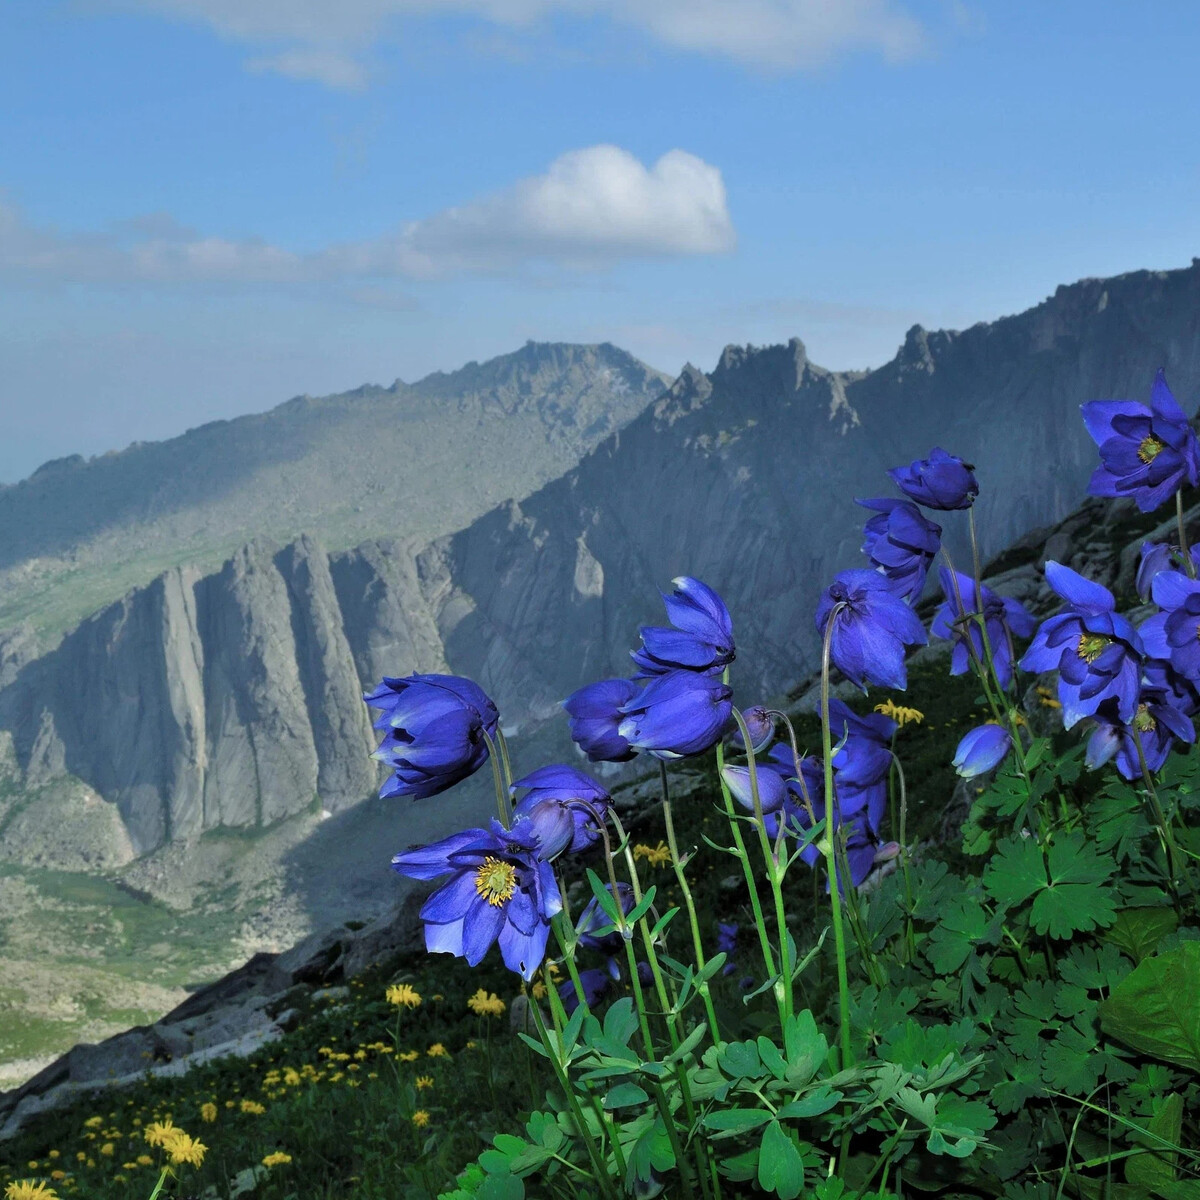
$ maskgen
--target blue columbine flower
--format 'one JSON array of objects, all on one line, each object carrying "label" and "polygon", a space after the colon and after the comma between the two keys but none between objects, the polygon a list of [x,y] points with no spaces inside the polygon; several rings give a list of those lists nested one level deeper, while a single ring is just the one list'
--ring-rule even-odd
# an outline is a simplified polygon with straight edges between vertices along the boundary
[{"label": "blue columbine flower", "polygon": [[[775,722],[768,709],[761,705],[756,705],[742,711],[741,715],[751,739],[753,751],[757,754],[769,744],[774,732]],[[740,727],[733,732],[731,743],[737,750],[746,750]]]},{"label": "blue columbine flower", "polygon": [[872,834],[878,834],[887,804],[887,780],[893,759],[890,742],[897,728],[896,721],[882,714],[857,715],[839,699],[833,697],[830,701],[830,727],[835,743],[833,756],[834,790],[840,816],[844,819],[862,813]]},{"label": "blue columbine flower", "polygon": [[562,704],[569,716],[570,735],[591,761],[624,762],[636,757],[636,751],[617,731],[623,716],[621,709],[639,693],[640,684],[634,680],[617,678],[605,680],[587,685],[571,694]]},{"label": "blue columbine flower", "polygon": [[530,829],[507,829],[493,818],[490,829],[473,828],[420,848],[397,854],[392,860],[393,869],[412,878],[425,880],[451,876],[426,901],[419,914],[425,924],[426,950],[462,956],[474,967],[494,942],[498,942],[505,965],[529,982],[544,958],[551,918],[561,911],[562,903],[551,865],[539,857],[537,835]]},{"label": "blue columbine flower", "polygon": [[971,730],[960,740],[952,764],[960,777],[970,779],[991,771],[1006,757],[1012,747],[1012,739],[1008,732],[997,724],[989,723]]},{"label": "blue columbine flower", "polygon": [[[934,616],[929,630],[936,636],[954,640],[951,656],[951,675],[961,675],[970,668],[972,655],[968,647],[968,636],[976,659],[982,664],[985,660],[982,634],[977,622],[968,620],[965,615],[980,612],[974,577],[943,567],[939,571],[940,584],[946,599]],[[981,585],[982,609],[996,673],[1002,688],[1008,688],[1012,678],[1012,650],[1008,631],[1023,638],[1033,637],[1037,624],[1036,619],[1015,599],[1000,596],[985,585]]]},{"label": "blue columbine flower", "polygon": [[852,682],[866,690],[866,683],[901,689],[906,688],[905,645],[926,643],[925,631],[915,613],[891,589],[886,579],[877,572],[869,570],[847,570],[838,574],[822,596],[816,612],[816,628],[823,637],[835,606],[842,605],[834,619],[831,652],[832,661]]},{"label": "blue columbine flower", "polygon": [[974,466],[938,447],[934,447],[927,459],[914,461],[909,466],[890,469],[888,474],[902,491],[913,500],[925,507],[945,511],[970,508],[980,488],[973,474]]},{"label": "blue columbine flower", "polygon": [[877,512],[865,523],[862,551],[887,578],[898,595],[913,604],[920,598],[928,570],[940,547],[941,527],[925,518],[915,504],[905,500],[882,498],[856,501],[859,505]]},{"label": "blue columbine flower", "polygon": [[1133,496],[1142,512],[1152,511],[1186,482],[1194,486],[1200,481],[1200,447],[1185,414],[1175,400],[1160,367],[1153,384],[1150,407],[1133,401],[1093,401],[1080,407],[1086,427],[1099,449],[1101,460],[1089,483],[1088,493],[1099,496]]},{"label": "blue columbine flower", "polygon": [[618,728],[619,734],[635,749],[648,752],[661,759],[669,759],[702,753],[712,747],[723,735],[731,720],[732,710],[732,690],[717,677],[688,670],[676,670],[652,678],[639,695],[622,708],[624,718]]},{"label": "blue columbine flower", "polygon": [[498,727],[498,712],[491,699],[471,680],[454,676],[429,674],[417,674],[403,678],[386,677],[374,691],[364,694],[365,703],[381,710],[373,725],[387,731],[374,756],[389,765],[394,773],[380,788],[380,797],[406,795],[421,799],[438,794],[475,772],[487,760],[488,752],[484,731],[494,740]]},{"label": "blue columbine flower", "polygon": [[1139,631],[1147,654],[1153,658],[1169,661],[1176,671],[1187,680],[1200,680],[1200,581],[1193,580],[1180,572],[1163,570],[1154,577],[1151,589],[1154,600],[1161,610],[1142,624]]},{"label": "blue columbine flower", "polygon": [[1115,701],[1106,701],[1096,713],[1097,726],[1088,742],[1086,760],[1093,769],[1114,758],[1119,772],[1127,781],[1140,778],[1142,773],[1137,744],[1139,740],[1149,769],[1156,772],[1164,764],[1176,739],[1190,745],[1196,740],[1192,716],[1198,707],[1195,691],[1177,676],[1168,663],[1152,659],[1145,662],[1138,706],[1131,722],[1124,723],[1118,719]]},{"label": "blue columbine flower", "polygon": [[722,970],[722,975],[730,975],[736,968],[736,953],[740,928],[738,923],[729,923],[717,922],[717,951],[727,954],[727,958]]},{"label": "blue columbine flower", "polygon": [[673,669],[718,673],[734,660],[735,654],[731,617],[719,594],[700,581],[685,575],[672,580],[676,591],[671,595],[662,594],[667,614],[674,628],[644,627],[640,630],[643,646],[631,653],[642,677],[660,675]]},{"label": "blue columbine flower", "polygon": [[[1178,547],[1167,543],[1144,542],[1141,549],[1135,582],[1135,589],[1140,599],[1144,602],[1150,598],[1154,578],[1161,572],[1166,571],[1184,573],[1182,553]],[[1190,551],[1193,564],[1200,568],[1200,546],[1193,546]]]},{"label": "blue columbine flower", "polygon": [[612,797],[602,786],[572,766],[560,764],[544,767],[514,782],[510,790],[529,789],[514,808],[514,818],[531,821],[541,840],[540,855],[548,861],[566,850],[577,853],[591,846],[600,836],[599,824],[604,821]]},{"label": "blue columbine flower", "polygon": [[1109,590],[1052,560],[1045,564],[1045,577],[1052,590],[1069,604],[1068,612],[1044,620],[1019,665],[1024,669],[1036,672],[1059,670],[1058,696],[1066,729],[1085,717],[1095,714],[1105,699],[1116,699],[1118,718],[1123,722],[1131,721],[1137,706],[1143,649],[1142,639],[1129,621],[1115,611],[1115,600]]}]

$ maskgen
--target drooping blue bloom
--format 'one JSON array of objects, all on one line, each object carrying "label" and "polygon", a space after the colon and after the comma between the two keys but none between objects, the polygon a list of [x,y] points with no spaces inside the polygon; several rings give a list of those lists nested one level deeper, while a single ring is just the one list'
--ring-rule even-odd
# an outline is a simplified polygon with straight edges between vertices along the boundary
[{"label": "drooping blue bloom", "polygon": [[1101,460],[1089,483],[1088,493],[1099,496],[1132,496],[1143,513],[1154,510],[1185,483],[1195,486],[1200,480],[1200,447],[1186,417],[1172,395],[1160,367],[1155,379],[1149,407],[1134,401],[1093,401],[1080,407],[1086,427],[1099,449]]},{"label": "drooping blue bloom", "polygon": [[872,570],[848,570],[840,573],[822,595],[816,613],[816,628],[822,636],[836,607],[831,647],[831,660],[852,682],[866,690],[867,683],[901,689],[906,688],[905,646],[926,643],[925,631],[912,609],[892,591],[884,576]]},{"label": "drooping blue bloom", "polygon": [[915,504],[905,500],[881,498],[855,501],[859,505],[877,512],[865,523],[862,551],[887,578],[898,595],[913,604],[920,598],[928,570],[940,547],[941,527],[925,518]]},{"label": "drooping blue bloom", "polygon": [[1177,672],[1188,680],[1200,680],[1200,583],[1177,571],[1163,571],[1154,576],[1151,592],[1161,611],[1143,623],[1139,630],[1147,655],[1157,659],[1168,660]]},{"label": "drooping blue bloom", "polygon": [[973,474],[974,466],[938,447],[934,447],[927,459],[914,461],[909,466],[890,469],[888,474],[902,491],[913,500],[925,507],[945,511],[970,508],[980,489]]},{"label": "drooping blue bloom", "polygon": [[539,857],[537,836],[530,830],[507,829],[493,818],[490,829],[472,828],[432,844],[394,855],[392,869],[412,878],[426,880],[450,876],[426,901],[419,914],[425,924],[426,950],[464,957],[472,967],[480,962],[492,944],[498,942],[505,965],[529,982],[544,958],[551,918],[561,911],[562,903],[552,866]]},{"label": "drooping blue bloom", "polygon": [[734,660],[735,652],[731,617],[719,594],[700,581],[685,575],[672,580],[675,590],[672,595],[662,594],[667,615],[674,628],[641,627],[643,646],[631,653],[641,677],[654,676],[675,670],[683,670],[718,673]]},{"label": "drooping blue bloom", "polygon": [[[755,705],[742,711],[741,715],[751,738],[753,751],[757,754],[768,745],[774,733],[775,721],[765,706]],[[740,727],[732,733],[731,743],[736,749],[746,750]]]},{"label": "drooping blue bloom", "polygon": [[[576,929],[580,945],[609,954],[615,954],[623,947],[620,933],[614,929],[612,920],[594,895],[583,910],[577,922]],[[622,911],[627,915],[636,904],[632,885],[618,880],[616,895]],[[611,885],[605,885],[609,895],[613,894]],[[599,934],[601,929],[608,929],[609,933]]]},{"label": "drooping blue bloom", "polygon": [[548,861],[566,850],[577,853],[593,845],[600,836],[599,824],[604,821],[611,798],[602,786],[571,765],[559,764],[542,768],[514,782],[511,790],[529,789],[514,808],[514,818],[531,821],[540,838],[540,855]]},{"label": "drooping blue bloom", "polygon": [[[775,770],[767,763],[756,761],[756,780],[760,805],[764,815],[776,813],[783,807],[789,793],[785,773]],[[755,811],[748,767],[725,765],[721,772],[722,778],[735,800],[750,812]]]},{"label": "drooping blue bloom", "polygon": [[[1161,572],[1166,571],[1184,573],[1182,554],[1178,547],[1167,543],[1144,542],[1141,549],[1135,582],[1135,589],[1140,599],[1144,602],[1150,598],[1154,577]],[[1200,546],[1193,546],[1190,551],[1193,564],[1200,568]]]},{"label": "drooping blue bloom", "polygon": [[733,691],[716,676],[687,670],[675,670],[651,679],[640,694],[622,708],[624,716],[618,728],[619,734],[635,749],[648,752],[661,759],[670,759],[702,753],[712,747],[723,735],[731,720]]},{"label": "drooping blue bloom", "polygon": [[[756,757],[756,770],[760,801],[769,835],[773,838],[777,832],[779,815],[802,803],[806,789],[810,799],[821,792],[824,780],[819,765],[810,755],[801,759],[800,776],[796,775],[795,758],[790,745],[780,743],[773,747],[766,756]],[[754,811],[748,767],[725,766],[721,774],[733,798],[750,813]]]},{"label": "drooping blue bloom", "polygon": [[887,804],[887,780],[893,759],[890,742],[897,728],[896,721],[879,712],[860,717],[836,697],[830,700],[830,728],[834,743],[833,762],[834,788],[838,812],[843,820],[861,814],[872,834],[878,834]]},{"label": "drooping blue bloom", "polygon": [[387,730],[374,756],[390,766],[394,774],[381,786],[380,796],[412,795],[415,799],[437,795],[472,774],[487,760],[488,750],[484,733],[495,739],[498,727],[498,712],[492,701],[472,680],[450,675],[417,674],[403,678],[386,677],[372,692],[364,694],[365,703],[381,710],[374,722],[375,729]]},{"label": "drooping blue bloom", "polygon": [[730,975],[736,968],[736,955],[740,928],[738,923],[729,923],[717,922],[717,951],[726,954],[727,958],[722,970],[722,975]]},{"label": "drooping blue bloom", "polygon": [[[943,566],[939,570],[939,580],[946,600],[935,613],[929,630],[936,636],[954,640],[951,656],[951,675],[961,675],[971,667],[972,653],[979,663],[985,662],[983,637],[977,622],[968,620],[966,614],[980,612],[974,578]],[[1008,688],[1012,678],[1012,649],[1009,632],[1025,639],[1034,635],[1037,621],[1018,600],[1001,596],[982,584],[983,614],[995,670],[1002,688]]]},{"label": "drooping blue bloom", "polygon": [[1086,761],[1093,769],[1114,758],[1119,772],[1127,781],[1142,777],[1138,740],[1150,771],[1158,771],[1164,764],[1176,739],[1190,745],[1196,740],[1192,715],[1196,710],[1196,695],[1187,684],[1177,678],[1168,663],[1149,659],[1145,664],[1138,706],[1131,722],[1120,722],[1114,701],[1106,701],[1096,715],[1097,726],[1088,743]]},{"label": "drooping blue bloom", "polygon": [[617,678],[596,682],[579,689],[561,703],[569,716],[570,735],[592,762],[602,761],[621,762],[631,760],[637,753],[617,731],[623,717],[621,709],[639,693],[640,685],[635,680]]},{"label": "drooping blue bloom", "polygon": [[1050,588],[1070,605],[1066,612],[1043,621],[1020,663],[1023,669],[1035,672],[1059,670],[1058,694],[1065,728],[1069,728],[1084,717],[1095,714],[1105,699],[1116,699],[1119,721],[1129,722],[1137,708],[1143,644],[1138,632],[1127,619],[1116,612],[1112,592],[1054,561],[1045,564],[1045,576]]},{"label": "drooping blue bloom", "polygon": [[970,731],[960,740],[952,764],[960,777],[970,779],[989,772],[1003,760],[1012,748],[1012,739],[1009,733],[998,724],[985,724]]}]

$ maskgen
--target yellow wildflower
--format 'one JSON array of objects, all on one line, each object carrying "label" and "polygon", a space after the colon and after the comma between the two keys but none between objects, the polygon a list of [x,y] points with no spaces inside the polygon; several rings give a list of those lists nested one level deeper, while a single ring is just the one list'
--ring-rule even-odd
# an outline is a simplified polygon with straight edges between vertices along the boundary
[{"label": "yellow wildflower", "polygon": [[90,1129],[100,1128],[103,1123],[103,1118],[100,1116],[94,1116],[87,1119],[84,1123],[84,1127]]},{"label": "yellow wildflower", "polygon": [[87,1156],[86,1152],[82,1151],[78,1151],[76,1154],[77,1161],[82,1162],[86,1161]]},{"label": "yellow wildflower", "polygon": [[419,1052],[415,1051],[397,1051],[396,1056],[400,1061],[407,1062],[415,1062],[420,1056]]},{"label": "yellow wildflower", "polygon": [[264,1157],[261,1161],[263,1165],[269,1168],[281,1165],[292,1163],[292,1158],[289,1154],[277,1151]]},{"label": "yellow wildflower", "polygon": [[135,1161],[129,1161],[122,1164],[123,1169],[128,1170],[136,1170],[139,1164]]},{"label": "yellow wildflower", "polygon": [[148,1155],[142,1154],[137,1157],[137,1164],[144,1166],[149,1166],[153,1165],[154,1161],[152,1157]]},{"label": "yellow wildflower", "polygon": [[428,1057],[449,1057],[448,1052],[442,1043],[438,1042],[431,1045],[427,1051]]},{"label": "yellow wildflower", "polygon": [[171,1135],[163,1143],[172,1164],[178,1165],[184,1163],[189,1163],[197,1167],[201,1167],[207,1147],[180,1129],[174,1129]]},{"label": "yellow wildflower", "polygon": [[425,1110],[418,1110],[413,1113],[412,1120],[413,1124],[418,1128],[424,1128],[430,1123],[430,1114]]},{"label": "yellow wildflower", "polygon": [[57,1182],[67,1178],[67,1173],[60,1169],[56,1169],[50,1172],[51,1179]]},{"label": "yellow wildflower", "polygon": [[366,1059],[367,1055],[366,1051],[361,1047],[357,1050],[356,1050],[353,1056],[355,1060],[361,1061]]},{"label": "yellow wildflower", "polygon": [[248,1099],[243,1099],[240,1103],[240,1111],[244,1113],[255,1115],[260,1115],[264,1113],[265,1109],[263,1105],[255,1101]]},{"label": "yellow wildflower", "polygon": [[114,1143],[110,1141],[101,1145],[98,1152],[105,1157],[112,1157],[114,1153]]},{"label": "yellow wildflower", "polygon": [[5,1191],[5,1200],[58,1200],[57,1194],[54,1190],[43,1183],[30,1180],[10,1182]]},{"label": "yellow wildflower", "polygon": [[168,1137],[172,1136],[178,1131],[169,1117],[162,1121],[156,1121],[146,1127],[142,1134],[145,1140],[150,1146],[164,1146]]},{"label": "yellow wildflower", "polygon": [[421,1006],[422,998],[410,984],[405,983],[389,986],[385,994],[386,1000],[397,1007],[402,1006],[411,1009]]},{"label": "yellow wildflower", "polygon": [[884,703],[876,705],[874,710],[896,721],[900,729],[911,723],[922,723],[925,715],[917,709],[896,704],[890,699]]},{"label": "yellow wildflower", "polygon": [[434,1079],[430,1076],[418,1076],[415,1080],[415,1085],[418,1090],[422,1090],[430,1088],[434,1085]]},{"label": "yellow wildflower", "polygon": [[501,1016],[505,1011],[507,1005],[494,993],[489,993],[481,987],[467,1001],[468,1007],[478,1015]]},{"label": "yellow wildflower", "polygon": [[224,1101],[225,1108],[230,1109],[235,1108],[235,1101],[231,1099]]},{"label": "yellow wildflower", "polygon": [[477,1045],[477,1042],[473,1040],[468,1040],[465,1044],[465,1048],[468,1050],[476,1049]]},{"label": "yellow wildflower", "polygon": [[289,1067],[284,1070],[284,1077],[283,1081],[286,1086],[296,1086],[300,1084],[301,1080],[301,1074],[294,1069]]},{"label": "yellow wildflower", "polygon": [[218,1114],[218,1110],[216,1105],[210,1101],[203,1104],[200,1111],[202,1119],[207,1123],[212,1123],[216,1121]]},{"label": "yellow wildflower", "polygon": [[662,867],[671,863],[671,856],[669,847],[660,840],[655,848],[641,842],[634,846],[634,859],[645,859],[650,867]]},{"label": "yellow wildflower", "polygon": [[532,995],[535,1000],[540,1000],[544,999],[547,993],[546,987],[543,981],[539,978],[532,983],[531,991]]}]

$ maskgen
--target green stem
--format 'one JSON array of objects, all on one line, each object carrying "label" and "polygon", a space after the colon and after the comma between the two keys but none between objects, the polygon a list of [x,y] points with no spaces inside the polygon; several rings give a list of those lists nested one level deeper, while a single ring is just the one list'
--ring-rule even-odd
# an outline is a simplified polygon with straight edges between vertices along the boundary
[{"label": "green stem", "polygon": [[[498,811],[501,822],[507,829],[512,827],[512,814],[509,799],[509,789],[498,753],[497,742],[492,739],[485,728],[482,733],[488,748],[493,775]],[[498,739],[503,737],[497,729]]]},{"label": "green stem", "polygon": [[[693,896],[687,882],[679,852],[673,820],[665,762],[659,760],[664,822],[675,875],[685,903],[692,935],[693,949],[698,972],[702,972],[706,964]],[[704,1004],[714,1044],[720,1043],[720,1032],[708,982],[707,978],[696,985]]]},{"label": "green stem", "polygon": [[1145,756],[1140,733],[1136,725],[1132,725],[1133,738],[1137,749],[1143,780],[1146,786],[1156,824],[1162,841],[1166,859],[1171,890],[1178,900],[1177,882],[1179,875],[1178,852],[1174,838],[1161,805],[1150,769]]}]

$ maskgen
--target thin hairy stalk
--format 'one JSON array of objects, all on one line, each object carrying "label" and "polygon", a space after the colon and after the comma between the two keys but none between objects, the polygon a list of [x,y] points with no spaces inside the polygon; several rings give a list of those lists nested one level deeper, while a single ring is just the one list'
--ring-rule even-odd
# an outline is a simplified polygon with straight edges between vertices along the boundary
[{"label": "thin hairy stalk", "polygon": [[1188,576],[1193,579],[1197,578],[1197,570],[1196,565],[1192,558],[1188,542],[1184,520],[1182,488],[1178,488],[1175,494],[1177,525],[1181,551]]},{"label": "thin hairy stalk", "polygon": [[[702,972],[706,964],[694,901],[679,853],[671,806],[665,761],[659,760],[664,822],[675,875],[684,900],[692,936],[693,949],[698,972]],[[696,984],[703,1001],[714,1044],[720,1042],[719,1026],[711,996],[708,980],[704,979]]]},{"label": "thin hairy stalk", "polygon": [[491,738],[486,729],[481,730],[489,751],[488,757],[492,768],[498,811],[501,822],[506,828],[511,828],[512,817],[509,788],[498,752],[497,743]]},{"label": "thin hairy stalk", "polygon": [[1168,822],[1163,811],[1154,782],[1153,774],[1150,770],[1144,752],[1140,733],[1135,724],[1131,726],[1142,773],[1142,779],[1146,787],[1154,818],[1163,846],[1167,864],[1170,886],[1178,902],[1178,890],[1177,883],[1179,875],[1178,850]]}]

